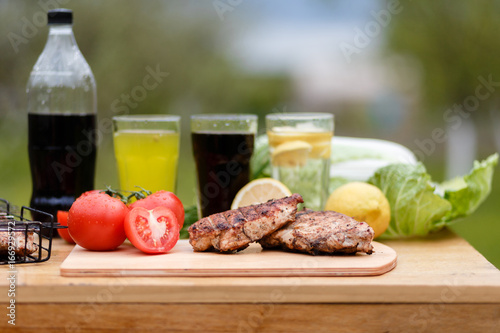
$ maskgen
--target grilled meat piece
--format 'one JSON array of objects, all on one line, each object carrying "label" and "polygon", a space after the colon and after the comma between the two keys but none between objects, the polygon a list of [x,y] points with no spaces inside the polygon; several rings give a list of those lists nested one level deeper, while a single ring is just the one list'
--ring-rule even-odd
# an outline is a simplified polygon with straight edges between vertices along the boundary
[{"label": "grilled meat piece", "polygon": [[[35,241],[35,235],[33,229],[28,227],[21,222],[15,220],[15,217],[4,212],[0,212],[0,258],[6,258],[12,255],[12,251],[17,256],[25,256],[33,253],[37,251],[38,247]],[[11,251],[9,254],[9,246]]]},{"label": "grilled meat piece", "polygon": [[270,200],[266,203],[254,205],[211,215],[200,220],[189,227],[189,241],[195,251],[206,251],[214,248],[221,252],[229,252],[246,248],[252,242],[259,240],[290,222],[295,220],[298,203],[302,203],[304,199],[298,194],[293,194],[292,196],[274,200]]},{"label": "grilled meat piece", "polygon": [[317,212],[310,210],[304,210],[297,214],[295,221],[291,222],[281,229],[265,237],[259,241],[263,248],[281,248],[288,250],[313,254],[328,254],[339,253],[352,254],[358,252],[364,252],[370,255],[373,251],[373,246],[371,245],[374,235],[373,229],[366,222],[359,222],[350,217],[340,213],[332,211],[321,211]]},{"label": "grilled meat piece", "polygon": [[[10,255],[9,250],[9,244],[13,252],[18,256],[23,256],[31,254],[37,251],[38,247],[35,242],[35,237],[34,232],[30,230],[26,231],[24,228],[20,229],[14,229],[10,231],[5,228],[0,228],[0,257],[6,257]],[[11,237],[9,241],[9,236]]]}]

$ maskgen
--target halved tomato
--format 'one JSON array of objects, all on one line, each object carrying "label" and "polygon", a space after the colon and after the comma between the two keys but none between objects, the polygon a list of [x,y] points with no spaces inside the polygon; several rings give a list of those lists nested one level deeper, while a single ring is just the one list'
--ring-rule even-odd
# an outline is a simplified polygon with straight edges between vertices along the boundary
[{"label": "halved tomato", "polygon": [[163,207],[157,207],[151,210],[140,207],[136,207],[129,211],[125,219],[124,226],[127,237],[134,246],[143,252],[151,254],[165,253],[171,250],[175,245],[179,239],[179,226],[175,215],[169,208]]},{"label": "halved tomato", "polygon": [[[62,238],[67,242],[71,244],[75,244],[75,242],[69,233],[68,228],[63,228],[65,229],[57,229],[58,233],[60,236]],[[66,211],[57,211],[57,220],[59,224],[63,226],[67,226],[68,214],[70,214]]]},{"label": "halved tomato", "polygon": [[145,198],[132,203],[129,207],[131,210],[137,207],[141,207],[150,210],[162,206],[172,210],[176,217],[177,221],[179,225],[179,229],[182,229],[184,221],[185,214],[182,202],[174,193],[167,191],[161,190],[150,195]]}]

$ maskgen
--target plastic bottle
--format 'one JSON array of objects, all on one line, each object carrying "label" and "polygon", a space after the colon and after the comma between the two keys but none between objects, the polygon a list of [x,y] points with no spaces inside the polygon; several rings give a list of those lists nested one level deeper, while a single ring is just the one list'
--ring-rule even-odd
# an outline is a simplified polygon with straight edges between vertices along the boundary
[{"label": "plastic bottle", "polygon": [[[49,213],[56,217],[57,210],[68,210],[75,199],[84,192],[93,189],[96,157],[96,85],[91,69],[78,48],[72,30],[72,11],[67,9],[56,9],[48,12],[49,33],[47,42],[31,73],[27,87],[29,132],[28,147],[32,181],[32,194],[30,206]],[[35,220],[44,219],[40,216],[32,216]]]}]

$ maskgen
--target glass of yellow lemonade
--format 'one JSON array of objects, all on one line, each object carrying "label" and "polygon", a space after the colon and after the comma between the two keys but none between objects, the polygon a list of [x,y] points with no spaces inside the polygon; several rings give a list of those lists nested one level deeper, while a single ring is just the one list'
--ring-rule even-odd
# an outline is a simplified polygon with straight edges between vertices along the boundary
[{"label": "glass of yellow lemonade", "polygon": [[136,191],[138,186],[153,192],[161,190],[175,192],[176,184],[177,167],[179,152],[180,116],[172,115],[126,115],[113,117],[114,137],[114,148],[118,169],[121,190],[128,191]]},{"label": "glass of yellow lemonade", "polygon": [[284,183],[292,192],[302,194],[305,207],[315,210],[323,210],[328,196],[331,144],[334,126],[334,118],[332,114],[326,113],[275,113],[266,115],[266,126],[271,157],[272,177]]}]

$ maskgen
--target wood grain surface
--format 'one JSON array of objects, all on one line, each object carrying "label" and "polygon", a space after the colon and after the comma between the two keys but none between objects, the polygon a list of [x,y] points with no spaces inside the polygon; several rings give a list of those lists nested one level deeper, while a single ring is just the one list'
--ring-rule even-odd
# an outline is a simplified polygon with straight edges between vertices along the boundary
[{"label": "wood grain surface", "polygon": [[84,277],[97,276],[152,276],[205,277],[215,276],[226,277],[244,277],[253,276],[257,277],[280,276],[296,277],[301,276],[368,276],[385,274],[396,266],[397,258],[396,252],[388,246],[373,241],[374,253],[370,255],[359,253],[355,255],[313,256],[306,254],[263,250],[259,244],[253,243],[245,250],[232,254],[223,254],[212,252],[194,252],[187,240],[180,240],[170,253],[159,255],[148,255],[127,244],[122,245],[116,251],[102,252],[88,251],[77,245],[71,252],[61,265],[60,270],[62,276]]},{"label": "wood grain surface", "polygon": [[[422,239],[390,241],[383,242],[398,253],[398,266],[386,274],[370,277],[208,277],[201,278],[187,277],[61,277],[59,267],[74,247],[59,239],[54,244],[54,255],[47,263],[16,265],[16,301],[24,303],[71,302],[86,302],[97,300],[101,303],[227,303],[268,302],[276,292],[283,296],[280,302],[285,303],[487,303],[500,303],[500,272],[464,240],[447,231]],[[8,290],[8,270],[5,266],[0,268],[0,290]],[[0,293],[0,302],[4,303],[9,301],[6,291]]]},{"label": "wood grain surface", "polygon": [[47,304],[42,307],[37,304],[24,304],[19,307],[19,314],[16,328],[9,327],[6,321],[0,321],[0,332],[5,333],[15,332],[50,333],[74,333],[177,332],[231,333],[275,332],[300,333],[306,332],[325,333],[407,332],[412,333],[437,332],[444,333],[497,333],[500,322],[498,310],[489,304],[449,304],[445,306],[422,304],[309,304],[305,306],[301,304],[276,304],[270,303],[248,304],[155,304],[146,303],[108,304],[85,304],[64,303],[60,304]]}]

